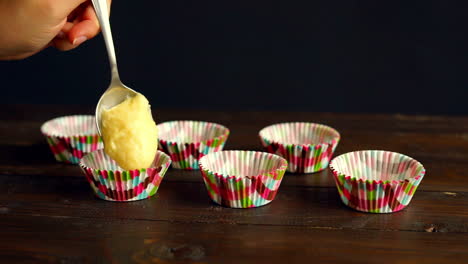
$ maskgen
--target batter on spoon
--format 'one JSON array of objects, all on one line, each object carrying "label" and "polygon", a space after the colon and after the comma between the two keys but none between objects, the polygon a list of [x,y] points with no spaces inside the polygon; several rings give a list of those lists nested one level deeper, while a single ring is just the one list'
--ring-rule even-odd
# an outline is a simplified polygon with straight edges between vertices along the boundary
[{"label": "batter on spoon", "polygon": [[102,112],[101,120],[102,128],[102,135],[104,143],[104,150],[122,169],[127,170],[141,169],[150,167],[156,155],[158,143],[158,132],[156,124],[152,117],[150,106],[148,101],[142,94],[138,93],[137,95],[129,98],[115,106]]}]

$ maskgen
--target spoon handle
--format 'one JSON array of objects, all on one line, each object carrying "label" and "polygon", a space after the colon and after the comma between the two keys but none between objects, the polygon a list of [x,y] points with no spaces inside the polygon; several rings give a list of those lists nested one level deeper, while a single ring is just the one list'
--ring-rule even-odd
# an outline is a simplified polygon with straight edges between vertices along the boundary
[{"label": "spoon handle", "polygon": [[119,80],[119,76],[117,66],[115,51],[109,19],[109,13],[107,4],[107,0],[92,0],[93,5],[98,19],[101,26],[101,30],[104,38],[109,59],[110,67],[112,75],[112,80]]}]

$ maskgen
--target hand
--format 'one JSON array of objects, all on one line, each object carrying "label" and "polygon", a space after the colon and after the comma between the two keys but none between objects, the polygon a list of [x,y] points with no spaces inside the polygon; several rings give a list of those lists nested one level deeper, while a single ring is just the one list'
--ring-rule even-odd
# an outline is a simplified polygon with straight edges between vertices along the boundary
[{"label": "hand", "polygon": [[[53,46],[58,49],[63,51],[70,50],[77,47],[85,41],[92,38],[97,35],[100,29],[99,23],[90,0],[0,0],[0,59],[10,60],[26,58],[50,46]],[[108,0],[109,8],[111,0]]]}]

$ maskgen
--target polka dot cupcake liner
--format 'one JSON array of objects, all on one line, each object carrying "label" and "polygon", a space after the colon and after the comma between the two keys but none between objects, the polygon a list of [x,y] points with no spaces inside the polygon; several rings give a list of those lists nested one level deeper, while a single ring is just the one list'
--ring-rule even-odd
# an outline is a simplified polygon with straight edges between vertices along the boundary
[{"label": "polka dot cupcake liner", "polygon": [[170,121],[158,125],[159,135],[159,149],[163,151],[169,155],[172,161],[172,166],[177,169],[194,170],[199,170],[199,159],[205,155],[222,150],[230,133],[229,129],[219,124],[200,121]]},{"label": "polka dot cupcake liner", "polygon": [[267,204],[274,200],[282,180],[287,167],[287,161],[279,156],[263,152],[247,151],[222,151],[209,154],[200,159],[200,166],[202,175],[210,198],[217,204],[233,208],[249,208],[262,206]]},{"label": "polka dot cupcake liner", "polygon": [[295,122],[293,123],[283,123],[271,125],[262,129],[259,133],[260,138],[263,145],[268,152],[282,156],[288,161],[288,172],[295,173],[311,173],[318,172],[327,168],[334,152],[340,140],[340,134],[333,128],[321,124],[301,122]]},{"label": "polka dot cupcake liner", "polygon": [[120,168],[114,160],[112,160],[102,149],[85,155],[80,162],[80,166],[97,197],[109,201],[117,201],[121,202],[142,200],[150,197],[156,194],[164,176],[171,162],[169,156],[162,152],[158,151],[150,168],[126,171]]},{"label": "polka dot cupcake liner", "polygon": [[394,152],[374,150],[366,150],[347,153],[337,157],[330,163],[330,167],[333,173],[337,189],[343,203],[348,206],[356,210],[373,213],[388,213],[400,211],[409,204],[417,188],[421,182],[425,174],[425,170],[422,164],[408,156]]},{"label": "polka dot cupcake liner", "polygon": [[44,123],[41,127],[41,132],[46,138],[48,144],[56,160],[60,162],[78,164],[81,158],[88,153],[103,148],[103,143],[101,138],[98,134],[94,116],[90,115],[74,115],[55,118]]}]

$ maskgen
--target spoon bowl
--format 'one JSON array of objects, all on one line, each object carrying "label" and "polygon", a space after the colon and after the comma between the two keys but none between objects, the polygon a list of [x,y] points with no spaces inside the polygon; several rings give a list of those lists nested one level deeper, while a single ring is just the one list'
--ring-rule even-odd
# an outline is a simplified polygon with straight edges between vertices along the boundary
[{"label": "spoon bowl", "polygon": [[137,92],[130,88],[125,86],[123,83],[120,83],[121,86],[114,86],[111,82],[111,85],[104,93],[101,97],[97,105],[95,115],[96,120],[96,124],[98,131],[99,135],[101,135],[101,115],[103,111],[111,108],[119,104],[128,98],[135,96]]},{"label": "spoon bowl", "polygon": [[101,97],[97,105],[95,114],[96,124],[99,135],[101,135],[101,117],[103,110],[109,109],[119,104],[128,98],[134,96],[138,93],[122,83],[119,76],[115,52],[109,19],[109,14],[107,0],[92,0],[93,5],[98,19],[101,26],[101,30],[104,38],[109,59],[109,61],[112,77],[111,84]]}]

